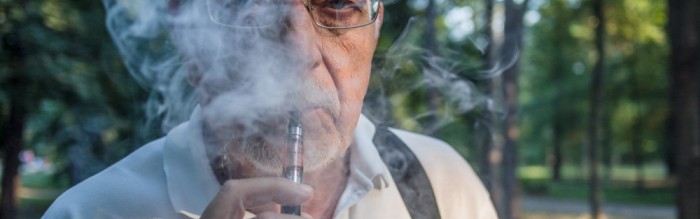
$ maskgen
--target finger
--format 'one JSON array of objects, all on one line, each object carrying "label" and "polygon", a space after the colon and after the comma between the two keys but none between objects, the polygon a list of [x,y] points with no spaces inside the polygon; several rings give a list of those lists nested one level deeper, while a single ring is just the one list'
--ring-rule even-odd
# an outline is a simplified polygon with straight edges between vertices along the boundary
[{"label": "finger", "polygon": [[308,185],[295,183],[283,178],[277,177],[275,178],[253,178],[237,180],[230,180],[224,183],[220,192],[227,194],[228,197],[235,197],[242,203],[244,208],[252,208],[269,204],[273,202],[278,204],[295,205],[301,204],[310,199],[314,190]]},{"label": "finger", "polygon": [[233,218],[238,219],[243,218],[245,212],[245,208],[240,201],[238,201],[229,194],[224,193],[220,190],[219,192],[209,204],[204,211],[201,216],[202,219],[225,218]]}]

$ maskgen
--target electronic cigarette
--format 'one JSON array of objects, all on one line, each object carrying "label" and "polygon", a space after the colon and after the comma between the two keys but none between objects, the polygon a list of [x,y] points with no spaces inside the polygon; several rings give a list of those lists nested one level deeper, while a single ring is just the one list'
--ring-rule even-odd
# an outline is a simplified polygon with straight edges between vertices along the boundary
[{"label": "electronic cigarette", "polygon": [[[303,129],[299,119],[298,112],[292,112],[290,118],[287,134],[287,154],[284,167],[283,168],[283,176],[288,179],[296,183],[302,183],[303,179]],[[287,206],[283,205],[281,208],[281,213],[301,216],[301,205]]]}]

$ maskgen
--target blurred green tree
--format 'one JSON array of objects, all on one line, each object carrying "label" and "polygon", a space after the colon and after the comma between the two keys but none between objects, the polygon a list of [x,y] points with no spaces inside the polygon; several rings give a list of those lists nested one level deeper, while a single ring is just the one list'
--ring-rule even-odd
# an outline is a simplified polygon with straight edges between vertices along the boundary
[{"label": "blurred green tree", "polygon": [[698,62],[700,58],[700,42],[697,38],[700,34],[700,17],[696,16],[700,8],[700,2],[692,0],[668,0],[669,11],[668,34],[671,49],[669,75],[671,83],[671,94],[670,99],[672,123],[675,133],[675,142],[677,146],[676,156],[678,168],[677,198],[678,212],[678,219],[700,218],[700,186],[700,135],[700,66]]},{"label": "blurred green tree", "polygon": [[104,13],[98,1],[56,0],[26,1],[17,0],[0,1],[0,28],[2,39],[2,49],[0,53],[0,109],[0,121],[4,167],[2,183],[2,218],[14,218],[17,202],[16,192],[19,161],[19,152],[24,149],[31,149],[53,161],[60,175],[69,176],[71,183],[76,183],[119,159],[143,143],[149,136],[149,130],[137,130],[138,124],[143,121],[142,104],[146,91],[135,84],[124,68],[104,28]]},{"label": "blurred green tree", "polygon": [[[595,23],[590,10],[583,10],[587,3],[582,1],[550,1],[539,9],[540,20],[531,26],[526,43],[524,72],[520,82],[523,87],[520,95],[523,115],[522,132],[522,142],[532,150],[525,151],[524,158],[527,163],[550,165],[552,180],[561,179],[561,167],[565,164],[575,165],[582,162],[584,123],[590,102],[586,98],[589,76],[586,69],[592,69],[594,53],[592,49]],[[665,5],[663,1],[633,1],[614,1],[606,4],[607,27],[606,42],[606,66],[608,83],[603,87],[606,100],[603,110],[602,141],[602,158],[607,166],[624,164],[631,164],[635,153],[632,147],[635,118],[641,119],[640,133],[645,138],[641,142],[642,156],[654,161],[664,159],[665,120],[669,108],[665,103],[668,85],[665,73],[665,59],[668,55],[667,46],[663,32],[665,21]],[[634,77],[637,82],[636,92],[631,82]]]}]

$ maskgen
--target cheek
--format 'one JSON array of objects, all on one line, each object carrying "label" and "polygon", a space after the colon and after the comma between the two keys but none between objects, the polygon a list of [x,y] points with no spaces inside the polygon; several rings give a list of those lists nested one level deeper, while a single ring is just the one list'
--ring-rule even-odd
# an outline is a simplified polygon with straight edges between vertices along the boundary
[{"label": "cheek", "polygon": [[334,83],[341,105],[341,115],[343,122],[343,129],[350,131],[354,130],[354,125],[361,111],[364,97],[368,86],[370,75],[372,58],[376,44],[376,40],[373,26],[367,26],[362,28],[353,29],[341,35],[321,37],[321,52],[324,57],[324,63]]},{"label": "cheek", "polygon": [[351,35],[339,39],[335,45],[337,53],[330,53],[334,56],[329,60],[335,60],[336,62],[330,64],[336,68],[330,69],[341,97],[348,98],[348,100],[363,100],[369,81],[371,69],[371,65],[375,42],[369,37],[358,37],[359,34]]},{"label": "cheek", "polygon": [[358,117],[362,108],[363,101],[367,90],[371,65],[360,62],[362,60],[353,60],[353,63],[363,63],[361,64],[354,65],[343,70],[347,70],[335,77],[341,105],[341,111],[345,120],[348,121],[348,120],[352,121]]},{"label": "cheek", "polygon": [[340,83],[342,83],[344,90],[340,92],[345,94],[341,96],[342,117],[345,135],[350,135],[354,130],[356,125],[357,119],[360,115],[369,80],[371,64],[366,64],[366,66],[354,66],[353,71],[349,72]]}]

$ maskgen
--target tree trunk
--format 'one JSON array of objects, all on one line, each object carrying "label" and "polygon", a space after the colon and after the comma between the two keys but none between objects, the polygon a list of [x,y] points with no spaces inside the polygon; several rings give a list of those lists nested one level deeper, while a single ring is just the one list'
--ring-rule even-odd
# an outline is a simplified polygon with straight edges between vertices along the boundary
[{"label": "tree trunk", "polygon": [[[663,147],[664,162],[666,167],[667,173],[667,177],[672,178],[676,178],[677,174],[677,164],[676,157],[677,147],[676,143],[677,137],[675,129],[676,126],[672,119],[674,119],[672,115],[669,115],[666,122],[665,127],[666,128],[664,132],[665,133],[664,140],[665,147]],[[673,89],[673,86],[669,86],[669,89]]]},{"label": "tree trunk", "polygon": [[517,118],[517,77],[519,70],[516,65],[504,73],[504,79],[505,99],[507,110],[507,114],[503,126],[503,131],[505,142],[503,149],[503,167],[502,176],[503,184],[503,214],[501,218],[520,218],[519,184],[518,179],[516,174],[518,161],[518,156],[517,143],[519,132]]},{"label": "tree trunk", "polygon": [[[478,142],[475,144],[479,146],[479,174],[486,188],[490,193],[492,198],[496,198],[496,194],[494,194],[493,185],[493,172],[492,161],[490,160],[490,156],[493,144],[493,137],[490,129],[493,119],[492,112],[486,110],[481,116],[477,122],[475,129],[477,131],[476,138]],[[493,62],[492,51],[494,42],[492,29],[493,11],[493,0],[484,0],[486,5],[485,14],[485,18],[486,22],[484,31],[487,38],[488,44],[484,51],[483,60],[483,69],[488,71]],[[487,95],[491,93],[492,85],[490,78],[486,83],[485,90]]]},{"label": "tree trunk", "polygon": [[3,160],[2,189],[0,215],[3,218],[16,218],[17,200],[16,188],[18,187],[18,171],[20,164],[19,156],[22,149],[22,134],[24,129],[25,117],[25,111],[19,103],[12,103],[11,106],[9,120],[6,127],[6,133],[3,139],[3,144],[5,151]]},{"label": "tree trunk", "polygon": [[603,11],[603,0],[593,0],[593,6],[594,16],[598,19],[598,24],[595,30],[595,47],[598,55],[591,81],[591,109],[589,121],[589,178],[590,196],[591,214],[593,219],[600,218],[601,212],[601,191],[598,173],[598,167],[599,161],[598,157],[599,137],[599,132],[601,121],[601,111],[603,104],[603,83],[605,52],[604,46],[605,24],[605,19]]},{"label": "tree trunk", "polygon": [[[642,194],[644,187],[644,183],[643,162],[644,162],[642,142],[642,122],[643,116],[640,107],[636,107],[635,120],[633,124],[632,131],[632,146],[633,160],[636,172],[635,187],[635,192]],[[641,103],[641,98],[639,92],[639,88],[638,81],[636,76],[633,72],[631,80],[632,96],[633,102]]]},{"label": "tree trunk", "polygon": [[699,100],[700,96],[698,92],[700,68],[699,64],[700,56],[700,17],[696,16],[700,8],[700,2],[693,0],[668,0],[668,27],[671,53],[670,58],[670,68],[669,75],[671,83],[671,117],[675,132],[676,160],[678,177],[677,184],[677,196],[678,218],[683,219],[700,218],[700,168],[700,131]]},{"label": "tree trunk", "polygon": [[[552,181],[557,182],[561,180],[561,170],[563,163],[562,147],[564,143],[564,120],[563,111],[565,107],[562,103],[563,96],[560,92],[556,92],[553,105],[554,113],[552,121]],[[563,46],[561,42],[561,33],[557,33],[558,36],[554,41],[554,68],[552,68],[552,78],[554,82],[563,81],[564,67],[564,60],[562,60],[564,53],[560,50]],[[563,28],[564,24],[557,20],[557,29]],[[558,89],[561,85],[555,85]]]},{"label": "tree trunk", "polygon": [[[562,180],[561,172],[563,164],[563,156],[562,149],[564,141],[565,129],[563,112],[565,107],[562,103],[564,100],[564,94],[556,91],[551,109],[553,111],[552,124],[552,142],[551,179],[556,182]],[[554,60],[552,64],[553,66],[551,74],[553,85],[558,89],[564,83],[565,67],[563,66],[565,62],[564,57],[564,53],[561,49],[565,47],[563,42],[566,33],[562,31],[555,31],[555,36],[552,41],[553,49],[552,59]],[[567,27],[569,25],[563,21],[565,19],[555,18],[554,20],[555,30],[561,30]],[[556,7],[561,9],[561,6]]]},{"label": "tree trunk", "polygon": [[[18,201],[16,191],[19,182],[18,171],[20,164],[19,156],[23,146],[23,133],[28,107],[27,102],[31,101],[26,98],[26,93],[31,91],[27,82],[26,74],[24,66],[24,60],[26,57],[24,46],[18,28],[15,28],[12,32],[2,37],[2,47],[8,50],[10,55],[8,58],[9,69],[11,69],[10,76],[8,80],[8,88],[10,100],[10,114],[2,138],[0,142],[5,150],[3,161],[3,170],[1,182],[2,190],[0,197],[0,218],[7,218],[11,219],[16,217]],[[19,0],[18,5],[24,6],[27,3]],[[16,25],[21,23],[13,19]]]},{"label": "tree trunk", "polygon": [[633,132],[632,141],[633,160],[636,172],[635,187],[635,191],[638,193],[642,193],[644,188],[643,160],[643,153],[641,145],[642,144],[641,128],[641,119],[638,114],[635,123],[634,121],[632,132]]},{"label": "tree trunk", "polygon": [[552,170],[551,177],[552,181],[557,182],[561,180],[561,172],[563,161],[562,147],[563,141],[563,126],[559,112],[560,109],[555,105],[555,116],[553,122],[553,142],[552,165]]},{"label": "tree trunk", "polygon": [[609,112],[603,112],[603,116],[602,137],[601,144],[603,151],[602,150],[603,155],[602,157],[605,170],[604,177],[603,175],[603,180],[608,182],[612,180],[613,166],[613,149],[611,144],[612,134],[612,129],[610,120],[611,120]]},{"label": "tree trunk", "polygon": [[487,44],[485,49],[484,47],[483,62],[483,69],[486,70],[492,69],[491,68],[494,63],[493,51],[495,47],[495,42],[493,30],[493,20],[494,0],[484,0],[485,8],[485,20],[486,24],[485,25],[484,34],[487,39]]},{"label": "tree trunk", "polygon": [[511,0],[507,0],[505,4],[506,17],[505,24],[505,39],[503,47],[501,49],[501,58],[510,59],[514,55],[518,55],[512,65],[503,74],[503,87],[504,99],[506,107],[506,116],[503,127],[503,131],[505,142],[503,149],[503,179],[504,192],[503,197],[504,201],[502,218],[520,218],[519,184],[516,173],[518,162],[518,156],[517,143],[519,132],[517,118],[518,101],[517,97],[518,91],[518,77],[520,70],[520,54],[522,54],[522,40],[524,24],[523,23],[523,16],[527,9],[528,0],[526,0],[519,5]]},{"label": "tree trunk", "polygon": [[[436,35],[437,34],[437,30],[435,26],[436,10],[435,0],[428,0],[428,5],[426,9],[425,16],[426,22],[423,36],[424,40],[424,46],[428,55],[424,60],[424,64],[429,68],[431,64],[430,62],[432,57],[440,55],[439,46]],[[428,106],[430,111],[428,120],[425,127],[426,134],[433,135],[435,131],[437,131],[439,123],[438,111],[440,106],[440,98],[436,87],[427,87]]]}]

